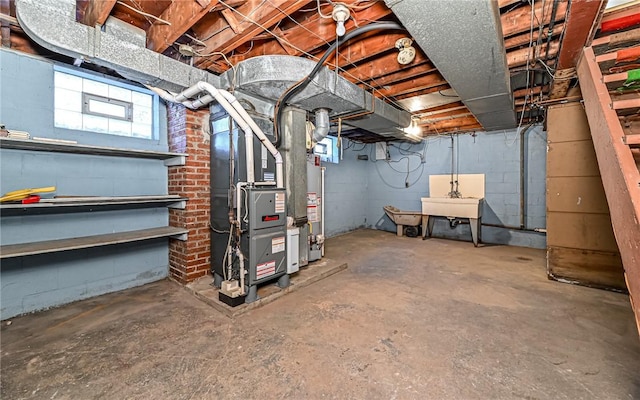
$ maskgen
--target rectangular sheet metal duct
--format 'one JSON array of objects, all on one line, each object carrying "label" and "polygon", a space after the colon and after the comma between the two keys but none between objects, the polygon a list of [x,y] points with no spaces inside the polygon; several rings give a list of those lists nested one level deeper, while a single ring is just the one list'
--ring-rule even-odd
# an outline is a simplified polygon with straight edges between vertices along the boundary
[{"label": "rectangular sheet metal duct", "polygon": [[438,69],[443,76],[486,130],[509,129],[518,125],[515,113],[498,6],[497,1],[487,0],[467,0],[461,1],[447,0],[435,1],[413,0],[384,0],[411,35],[414,40]]}]

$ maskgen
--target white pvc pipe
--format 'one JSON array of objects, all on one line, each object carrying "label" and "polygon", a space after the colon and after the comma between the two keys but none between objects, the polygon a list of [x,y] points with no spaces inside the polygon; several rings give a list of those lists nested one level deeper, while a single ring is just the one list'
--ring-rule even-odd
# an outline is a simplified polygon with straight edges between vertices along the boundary
[{"label": "white pvc pipe", "polygon": [[242,188],[247,185],[247,182],[238,182],[236,186],[236,220],[240,229],[241,225],[241,219],[242,211],[241,213],[242,205]]},{"label": "white pvc pipe", "polygon": [[253,132],[272,155],[275,159],[276,167],[276,186],[279,188],[284,188],[283,160],[281,155],[277,149],[266,136],[266,135],[242,106],[238,101],[237,98],[230,93],[224,90],[218,90],[229,102],[247,123],[253,131]]},{"label": "white pvc pipe", "polygon": [[237,247],[236,252],[236,253],[239,259],[240,275],[240,279],[241,295],[245,295],[245,284],[244,286],[245,277],[244,256],[240,249],[238,248]]},{"label": "white pvc pipe", "polygon": [[[232,94],[224,90],[220,90],[206,82],[199,82],[187,89],[177,95],[173,95],[168,92],[156,88],[152,88],[159,96],[168,101],[177,102],[181,103],[190,108],[196,108],[207,104],[214,99],[221,105],[245,133],[246,140],[247,129],[251,130],[272,155],[275,159],[276,167],[276,188],[284,188],[283,158],[277,149],[266,136],[260,128]],[[247,174],[253,175],[253,147],[247,145]],[[201,92],[205,92],[209,94],[193,101],[187,100]],[[251,160],[249,160],[249,153],[251,153]]]},{"label": "white pvc pipe", "polygon": [[[191,109],[196,109],[209,103],[215,99],[218,102],[245,133],[246,154],[245,158],[247,173],[247,182],[251,183],[255,182],[253,146],[252,138],[253,134],[252,130],[243,117],[241,117],[233,106],[221,95],[219,90],[213,86],[205,82],[200,82],[175,95],[161,89],[155,88],[149,88],[165,100],[180,103]],[[190,98],[203,91],[210,93],[191,102]]]}]

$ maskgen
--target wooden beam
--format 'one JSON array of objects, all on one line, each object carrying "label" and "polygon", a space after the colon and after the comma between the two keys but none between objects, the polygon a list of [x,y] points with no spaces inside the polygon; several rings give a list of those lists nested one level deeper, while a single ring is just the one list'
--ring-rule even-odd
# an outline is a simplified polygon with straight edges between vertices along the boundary
[{"label": "wooden beam", "polygon": [[[336,40],[334,20],[323,19],[316,12],[315,15],[284,31],[282,43],[291,43],[292,53],[299,56],[303,54],[299,49],[309,53],[324,46]],[[343,53],[349,53],[350,60],[340,58],[340,64],[347,65],[352,62],[356,62],[376,54],[383,48],[387,50],[394,47],[396,37],[401,37],[394,34],[391,39],[385,39],[385,35],[373,36],[377,39],[365,39],[370,51],[368,56],[365,49],[354,42],[355,48],[351,54],[348,47],[341,47]],[[371,7],[351,13],[354,17],[349,19],[344,26],[349,31],[355,28],[354,18],[359,21],[359,26],[366,25],[390,14],[391,10],[387,8],[384,2],[376,2]],[[261,55],[287,54],[277,41],[273,40],[255,46],[251,51],[240,56],[230,58],[233,64],[246,59]],[[207,63],[203,64],[208,67]]]},{"label": "wooden beam", "polygon": [[225,9],[221,11],[222,16],[223,16],[231,28],[236,34],[240,34],[244,30],[240,23],[236,17],[236,14],[230,9]]},{"label": "wooden beam", "polygon": [[637,24],[640,17],[640,2],[636,1],[635,4],[624,4],[624,7],[612,8],[605,11],[600,24],[600,33],[605,32],[609,32],[623,29]]},{"label": "wooden beam", "polygon": [[403,81],[396,84],[386,86],[378,91],[380,94],[387,97],[394,97],[422,90],[441,86],[447,84],[447,81],[438,73],[429,73],[427,75],[413,79]]},{"label": "wooden beam", "polygon": [[[237,27],[242,30],[242,34],[237,34],[231,29],[222,30],[205,41],[206,45],[204,49],[201,49],[201,53],[207,53],[217,52],[228,53],[245,43],[249,42],[255,35],[263,32],[263,28],[251,21],[254,21],[265,27],[270,27],[307,5],[307,1],[273,0],[266,2],[260,2],[250,1],[243,5],[237,8],[227,8],[231,11],[236,14],[241,21]],[[195,64],[201,68],[209,68],[216,59],[220,58],[220,56],[215,56],[211,57],[198,59]],[[226,23],[223,19],[213,24],[209,29],[215,32],[223,28]],[[281,46],[276,41],[276,46]]]},{"label": "wooden beam", "polygon": [[600,14],[604,9],[606,3],[598,1],[578,0],[572,0],[567,19],[565,23],[566,28],[563,41],[561,45],[561,50],[558,59],[557,69],[563,69],[575,67],[582,50],[585,45],[590,45],[591,34],[596,29],[595,25]]},{"label": "wooden beam", "polygon": [[640,174],[630,148],[623,141],[625,135],[615,110],[608,106],[612,101],[602,80],[602,75],[591,46],[584,49],[577,70],[585,107],[604,188],[611,215],[611,220],[615,236],[621,255],[625,271],[625,276],[640,333],[640,249],[637,242],[640,237]]},{"label": "wooden beam", "polygon": [[[528,31],[526,33],[510,37],[505,39],[504,42],[505,47],[507,50],[526,45],[528,46],[531,36]],[[552,30],[552,37],[557,37],[561,33],[564,28],[564,24],[556,24]],[[548,29],[544,28],[542,32],[542,42],[545,43],[547,42],[548,34]],[[533,36],[533,43],[536,43],[538,39],[540,31],[536,29]]]},{"label": "wooden beam", "polygon": [[96,25],[103,25],[110,14],[117,1],[118,0],[91,0],[86,9],[83,20],[79,22],[92,27]]},{"label": "wooden beam", "polygon": [[440,105],[433,107],[429,107],[424,109],[418,110],[411,112],[415,115],[425,113],[427,114],[432,113],[436,113],[440,111],[446,111],[452,109],[459,109],[458,107],[467,107],[460,101],[457,102],[449,103],[448,104]]},{"label": "wooden beam", "polygon": [[437,122],[430,124],[419,125],[425,130],[429,132],[446,133],[466,131],[475,130],[481,130],[482,128],[481,124],[477,121],[475,117],[471,116],[467,116],[459,118]]},{"label": "wooden beam", "polygon": [[[348,79],[355,81],[359,80],[364,81],[369,81],[398,71],[399,65],[397,61],[397,52],[391,52],[391,53],[380,56],[373,60],[345,69],[349,74],[343,75]],[[418,51],[414,60],[410,65],[423,63],[427,61],[427,58],[419,51]]]},{"label": "wooden beam", "polygon": [[[501,15],[501,22],[504,38],[514,35],[530,31],[531,27],[531,6],[523,6],[515,9],[507,13]],[[553,1],[547,1],[545,2],[536,2],[535,9],[535,15],[533,20],[534,26],[534,30],[539,28],[538,20],[544,27],[549,24],[552,17]],[[568,2],[564,1],[560,1],[557,6],[555,22],[560,24],[564,19]]]},{"label": "wooden beam", "polygon": [[451,88],[448,83],[442,85],[428,88],[405,94],[397,95],[393,96],[397,100],[399,100],[426,94],[433,93],[446,90],[451,89]]},{"label": "wooden beam", "polygon": [[[524,48],[513,51],[507,53],[507,63],[509,68],[525,65],[529,61],[534,62],[537,55],[547,55],[547,45],[546,43],[539,46],[535,46],[532,48]],[[550,43],[548,55],[552,59],[558,52],[560,46],[557,40]]]},{"label": "wooden beam", "polygon": [[612,34],[595,39],[592,43],[592,47],[594,48],[594,53],[597,55],[605,53],[611,49],[632,46],[639,42],[640,42],[640,27],[632,30]]},{"label": "wooden beam", "polygon": [[202,7],[199,3],[194,0],[173,1],[169,6],[160,16],[161,19],[171,22],[171,25],[164,24],[156,21],[150,27],[147,32],[147,47],[157,52],[163,52],[169,47],[181,36],[186,32],[198,21],[212,9],[218,5],[218,0],[211,0],[206,7]]},{"label": "wooden beam", "polygon": [[383,86],[396,83],[410,78],[414,78],[434,72],[438,70],[429,62],[425,62],[414,66],[410,64],[402,67],[409,67],[407,68],[403,68],[394,73],[389,74],[382,77],[374,78],[369,80],[368,83],[372,86],[379,89]]},{"label": "wooden beam", "polygon": [[[341,45],[338,64],[341,67],[347,67],[353,64],[361,62],[368,59],[371,59],[395,48],[395,43],[399,38],[407,37],[406,33],[403,34],[379,32],[373,32],[376,34],[360,40],[353,40]],[[328,60],[332,61],[334,57],[330,56]],[[394,52],[397,57],[397,49]],[[425,57],[421,55],[422,59]]]},{"label": "wooden beam", "polygon": [[426,114],[421,114],[419,120],[419,124],[425,124],[448,120],[470,116],[472,115],[468,109],[464,107],[454,107],[451,111],[444,110],[439,112]]},{"label": "wooden beam", "polygon": [[615,110],[620,110],[632,108],[636,108],[640,107],[640,97],[636,98],[628,99],[614,101],[611,103],[611,107]]}]

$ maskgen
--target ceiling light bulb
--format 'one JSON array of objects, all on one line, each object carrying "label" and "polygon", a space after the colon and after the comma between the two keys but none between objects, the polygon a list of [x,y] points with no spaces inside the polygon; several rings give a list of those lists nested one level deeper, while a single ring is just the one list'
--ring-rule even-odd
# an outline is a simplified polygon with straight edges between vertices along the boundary
[{"label": "ceiling light bulb", "polygon": [[334,8],[332,13],[332,17],[337,25],[336,30],[336,34],[340,37],[346,33],[346,29],[344,24],[350,17],[350,12],[349,8],[345,5],[341,3],[335,3]]}]

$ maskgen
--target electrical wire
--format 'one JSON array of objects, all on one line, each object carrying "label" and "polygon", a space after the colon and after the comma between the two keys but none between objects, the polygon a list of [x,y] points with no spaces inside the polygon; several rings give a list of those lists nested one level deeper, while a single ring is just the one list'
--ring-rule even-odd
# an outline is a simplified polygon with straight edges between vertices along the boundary
[{"label": "electrical wire", "polygon": [[322,57],[318,61],[310,73],[302,80],[287,89],[277,101],[275,107],[274,118],[277,146],[281,140],[280,125],[282,122],[282,114],[284,107],[291,98],[302,91],[313,79],[323,66],[325,61],[340,44],[348,41],[364,33],[375,30],[385,30],[389,29],[404,30],[402,26],[394,22],[375,23],[361,27],[346,34],[342,39],[338,38],[326,51]]},{"label": "electrical wire", "polygon": [[233,72],[233,75],[232,88],[236,86],[237,71],[236,66],[230,62],[230,61],[224,53],[215,51],[217,52],[213,52],[206,54],[202,54],[197,52],[194,54],[198,57],[209,57],[214,55],[218,55],[222,56],[225,61],[229,64]]},{"label": "electrical wire", "polygon": [[332,15],[324,15],[321,10],[321,7],[320,0],[317,0],[317,10],[320,17],[326,19],[331,19],[333,18]]}]

